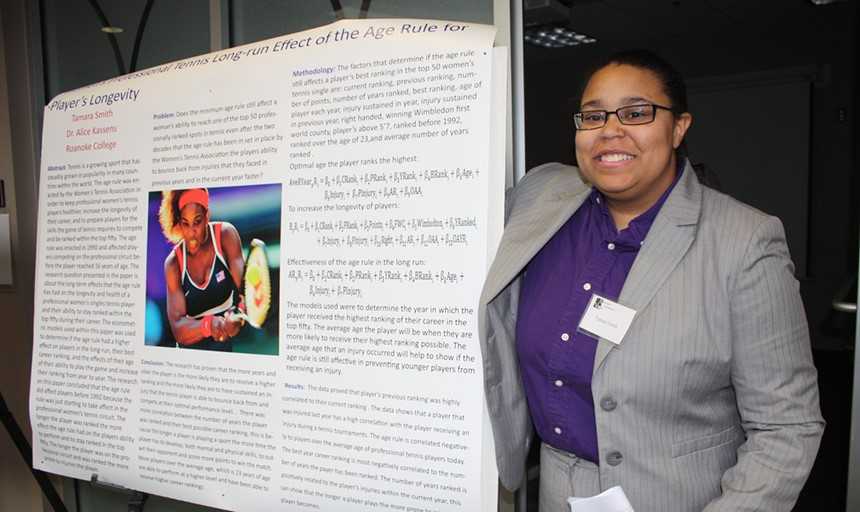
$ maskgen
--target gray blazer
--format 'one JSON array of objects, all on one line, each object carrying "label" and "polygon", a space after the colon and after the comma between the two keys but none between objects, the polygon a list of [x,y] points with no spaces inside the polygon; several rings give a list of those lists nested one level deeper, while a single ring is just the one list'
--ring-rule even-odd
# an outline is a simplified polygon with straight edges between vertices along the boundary
[{"label": "gray blazer", "polygon": [[[625,282],[619,302],[638,311],[621,345],[598,341],[592,384],[599,449],[600,489],[621,484],[637,511],[790,511],[815,459],[824,425],[819,408],[817,374],[812,362],[807,323],[780,221],[700,184],[688,162],[683,174],[657,216]],[[507,198],[505,232],[483,288],[479,311],[480,342],[483,355],[486,399],[492,423],[500,482],[512,491],[520,484],[533,431],[514,349],[521,274],[527,263],[578,208],[590,191],[574,167],[553,163],[533,169]]]}]

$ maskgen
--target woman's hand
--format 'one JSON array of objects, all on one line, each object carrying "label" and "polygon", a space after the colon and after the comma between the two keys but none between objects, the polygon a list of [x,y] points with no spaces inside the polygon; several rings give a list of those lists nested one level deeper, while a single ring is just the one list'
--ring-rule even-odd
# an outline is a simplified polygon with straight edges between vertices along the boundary
[{"label": "woman's hand", "polygon": [[242,319],[236,315],[231,311],[229,311],[223,316],[214,317],[212,324],[212,336],[215,341],[220,342],[225,342],[238,334],[242,326]]}]

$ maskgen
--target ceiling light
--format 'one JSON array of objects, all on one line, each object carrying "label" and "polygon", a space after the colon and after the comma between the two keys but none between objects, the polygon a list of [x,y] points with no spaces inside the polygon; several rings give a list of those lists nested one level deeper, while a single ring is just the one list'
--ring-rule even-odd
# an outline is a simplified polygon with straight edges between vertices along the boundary
[{"label": "ceiling light", "polygon": [[577,46],[581,44],[589,44],[597,42],[597,39],[585,34],[578,33],[566,27],[556,26],[545,26],[532,27],[525,30],[524,35],[524,40],[528,43],[538,46],[550,48],[560,48]]},{"label": "ceiling light", "polygon": [[120,27],[110,26],[103,26],[102,28],[101,26],[101,31],[108,34],[116,34],[121,33],[125,30],[124,29]]}]

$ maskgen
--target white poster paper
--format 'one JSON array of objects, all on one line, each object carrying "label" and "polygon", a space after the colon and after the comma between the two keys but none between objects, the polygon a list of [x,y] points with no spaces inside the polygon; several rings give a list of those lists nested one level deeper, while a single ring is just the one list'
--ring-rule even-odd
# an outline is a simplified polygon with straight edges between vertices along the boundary
[{"label": "white poster paper", "polygon": [[[57,96],[46,106],[40,196],[31,410],[35,467],[84,480],[92,478],[139,490],[226,509],[355,511],[378,510],[454,511],[495,510],[495,496],[483,489],[497,480],[487,437],[476,308],[492,239],[498,239],[502,172],[497,124],[505,82],[494,80],[493,28],[475,24],[421,20],[352,20],[158,67]],[[235,333],[230,327],[241,311],[246,323]]]}]

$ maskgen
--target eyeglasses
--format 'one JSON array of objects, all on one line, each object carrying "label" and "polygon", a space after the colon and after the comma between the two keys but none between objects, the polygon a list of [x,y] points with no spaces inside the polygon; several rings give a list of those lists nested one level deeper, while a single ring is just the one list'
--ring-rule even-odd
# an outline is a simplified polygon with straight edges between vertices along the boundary
[{"label": "eyeglasses", "polygon": [[638,125],[647,124],[653,122],[656,116],[657,109],[661,109],[671,111],[671,108],[654,104],[637,104],[619,108],[613,111],[601,110],[593,110],[577,112],[574,115],[574,123],[577,130],[591,130],[603,127],[606,123],[610,114],[615,114],[621,124],[628,125]]}]

